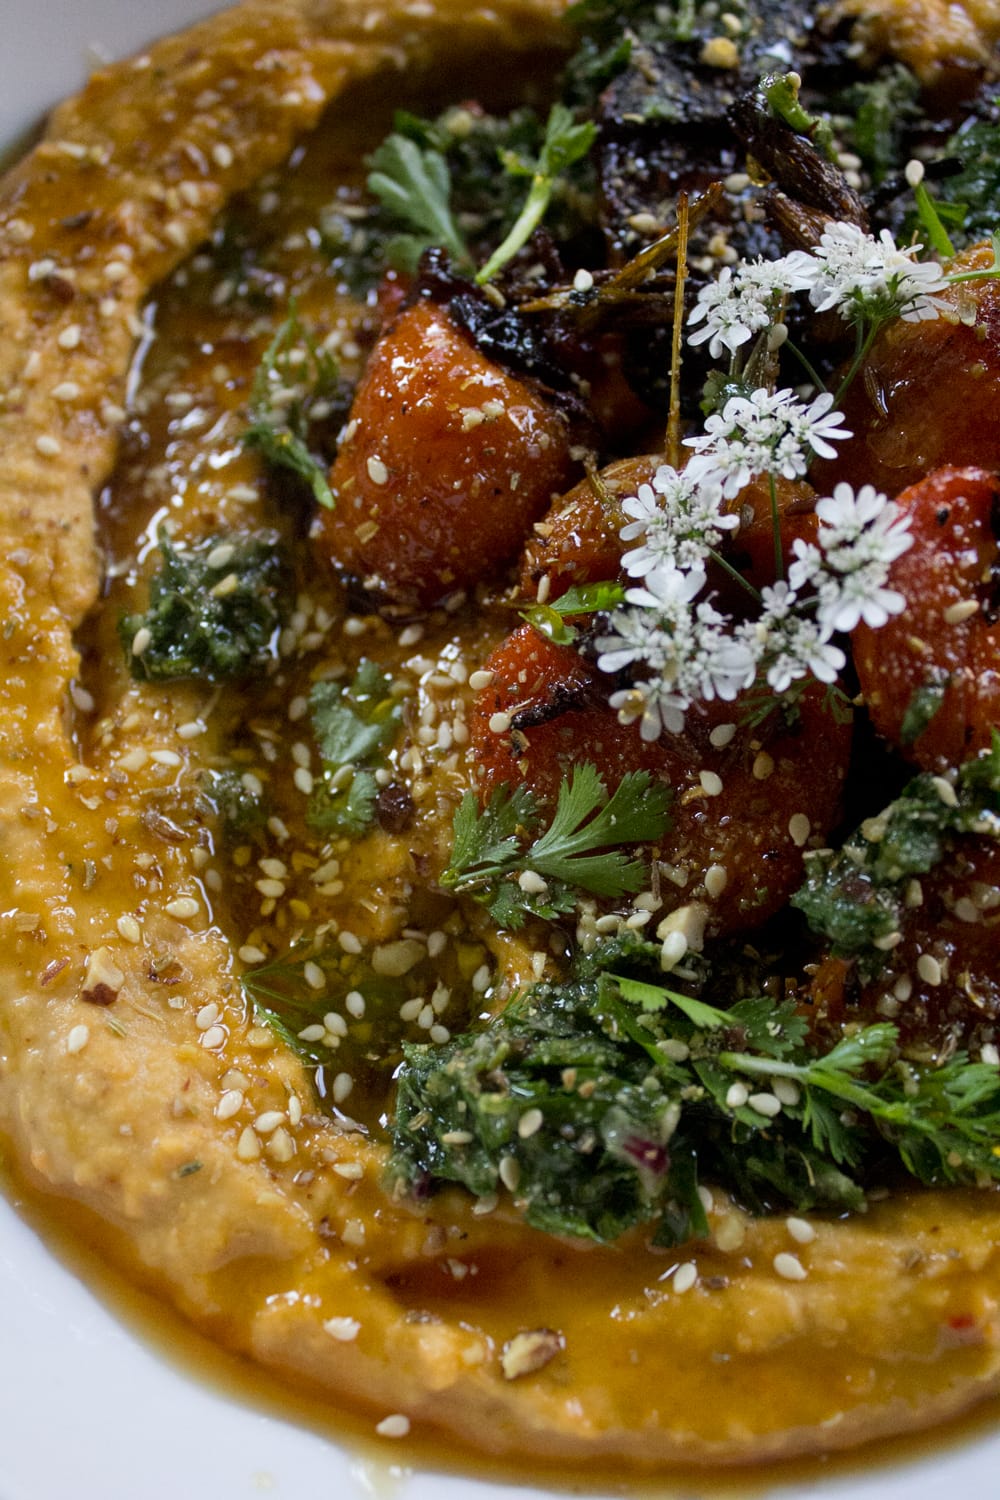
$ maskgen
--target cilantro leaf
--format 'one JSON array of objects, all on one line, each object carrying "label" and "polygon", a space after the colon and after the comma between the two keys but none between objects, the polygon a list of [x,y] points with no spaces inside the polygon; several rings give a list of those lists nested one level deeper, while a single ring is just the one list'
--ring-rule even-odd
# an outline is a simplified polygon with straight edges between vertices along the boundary
[{"label": "cilantro leaf", "polygon": [[479,286],[487,283],[524,245],[545,216],[557,181],[568,168],[587,155],[596,138],[597,126],[591,121],[577,123],[571,111],[564,104],[556,103],[551,108],[542,145],[537,160],[532,164],[511,152],[501,153],[501,159],[507,172],[516,176],[530,176],[531,184],[524,206],[507,235],[474,278]]},{"label": "cilantro leaf", "polygon": [[612,610],[623,603],[625,598],[625,586],[615,581],[601,581],[571,587],[552,603],[534,604],[520,612],[522,618],[555,643],[567,645],[575,641],[579,633],[577,628],[567,623],[567,617]]},{"label": "cilantro leaf", "polygon": [[362,660],[351,683],[328,681],[316,683],[309,697],[313,729],[323,764],[323,777],[314,788],[307,814],[308,827],[322,835],[338,832],[356,837],[366,831],[373,821],[378,790],[374,771],[395,739],[402,717],[402,703],[390,680],[373,661]]},{"label": "cilantro leaf", "polygon": [[450,207],[451,179],[448,164],[442,152],[431,146],[422,148],[412,139],[396,131],[389,135],[369,159],[368,189],[390,213],[417,232],[414,248],[418,247],[417,252],[430,247],[444,247],[459,265],[469,266],[470,257],[462,235],[457,226]]},{"label": "cilantro leaf", "polygon": [[[670,791],[643,771],[626,774],[609,800],[604,782],[592,763],[576,765],[560,786],[557,805],[548,828],[539,833],[541,819],[533,794],[526,788],[497,787],[481,810],[474,793],[467,793],[455,815],[453,853],[440,881],[445,888],[466,892],[485,902],[501,925],[520,925],[529,912],[549,920],[574,908],[576,890],[614,899],[640,888],[647,874],[644,860],[629,857],[618,845],[656,841],[666,829]],[[540,888],[516,878],[529,872],[541,882]]]},{"label": "cilantro leaf", "polygon": [[244,447],[261,452],[266,464],[292,472],[309,486],[317,503],[331,509],[334,502],[326,477],[327,466],[314,456],[307,441],[312,422],[346,406],[346,390],[340,383],[337,363],[327,351],[320,349],[298,316],[293,299],[288,315],[275,333],[255,373],[250,402],[250,424],[243,436]]},{"label": "cilantro leaf", "polygon": [[527,851],[531,869],[599,896],[614,897],[639,889],[647,871],[644,862],[629,858],[615,845],[654,840],[665,832],[670,791],[662,784],[653,782],[648,772],[632,772],[624,776],[609,801],[602,778],[590,762],[580,763],[560,785],[556,810],[550,827]]}]

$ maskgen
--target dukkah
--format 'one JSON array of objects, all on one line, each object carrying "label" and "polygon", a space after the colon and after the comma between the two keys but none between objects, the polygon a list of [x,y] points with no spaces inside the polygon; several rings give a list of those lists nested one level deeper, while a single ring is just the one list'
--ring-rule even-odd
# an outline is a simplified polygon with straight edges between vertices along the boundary
[{"label": "dukkah", "polygon": [[747,6],[549,5],[248,3],[95,76],[0,188],[0,589],[2,593],[0,1122],[16,1171],[40,1191],[93,1209],[109,1253],[224,1344],[368,1414],[384,1438],[442,1430],[480,1451],[553,1461],[733,1463],[838,1447],[936,1422],[996,1390],[1000,1140],[997,552],[1000,523],[997,8],[898,4],[862,14]]}]

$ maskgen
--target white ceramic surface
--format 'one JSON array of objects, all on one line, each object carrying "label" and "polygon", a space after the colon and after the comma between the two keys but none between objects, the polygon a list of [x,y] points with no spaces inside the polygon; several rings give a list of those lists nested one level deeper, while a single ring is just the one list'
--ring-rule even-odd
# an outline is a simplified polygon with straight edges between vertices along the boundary
[{"label": "white ceramic surface", "polygon": [[[0,1500],[280,1500],[543,1500],[551,1491],[402,1467],[406,1456],[401,1447],[386,1443],[382,1460],[346,1441],[334,1442],[193,1375],[189,1361],[175,1365],[131,1323],[59,1260],[0,1197]],[[93,56],[120,56],[214,8],[205,0],[0,0],[0,145],[20,138],[59,97],[79,85]],[[871,1454],[825,1478],[752,1479],[725,1487],[726,1500],[892,1500],[992,1500],[1000,1495],[1000,1441],[987,1434],[947,1441],[912,1458],[896,1452],[886,1465]],[[643,1500],[696,1500],[701,1494],[723,1500],[713,1484],[644,1483]]]}]

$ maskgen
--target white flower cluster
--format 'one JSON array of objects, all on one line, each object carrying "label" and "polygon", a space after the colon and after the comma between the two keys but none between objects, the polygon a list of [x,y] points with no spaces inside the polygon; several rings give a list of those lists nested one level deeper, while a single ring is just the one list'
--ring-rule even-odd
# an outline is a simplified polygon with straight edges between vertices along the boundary
[{"label": "white flower cluster", "polygon": [[825,391],[808,403],[797,400],[793,391],[786,389],[773,392],[758,388],[748,396],[730,397],[722,411],[707,418],[703,435],[684,440],[696,453],[688,467],[693,480],[718,484],[726,498],[733,498],[747,485],[754,474],[768,474],[792,480],[805,476],[813,454],[831,459],[837,455],[829,440],[850,438],[851,432],[843,427],[843,413],[831,410],[835,396]]},{"label": "white flower cluster", "polygon": [[625,605],[611,617],[612,632],[598,640],[598,666],[609,673],[638,667],[636,681],[609,698],[624,724],[639,720],[643,739],[656,739],[664,728],[675,734],[683,731],[686,711],[696,702],[733,699],[761,679],[779,694],[807,675],[831,684],[845,665],[845,655],[832,638],[862,621],[877,628],[904,607],[903,596],[887,586],[890,564],[911,546],[908,516],[870,485],[856,492],[844,482],[815,506],[819,524],[816,544],[796,540],[789,577],[763,589],[755,617],[736,622],[700,596],[707,585],[707,559],[731,518],[720,513],[720,487],[712,472],[693,473],[697,458],[680,474],[666,465],[623,506],[634,519],[621,530],[625,541],[644,535],[644,545],[624,554],[625,570],[643,585],[626,590]]},{"label": "white flower cluster", "polygon": [[935,295],[950,284],[937,262],[917,260],[922,245],[898,247],[887,229],[877,238],[848,222],[833,222],[825,230],[811,251],[795,251],[772,262],[748,262],[722,271],[717,279],[702,289],[688,320],[697,330],[688,336],[692,345],[708,342],[711,357],[720,358],[725,348],[733,355],[756,334],[764,331],[780,317],[784,296],[797,291],[807,291],[810,303],[819,312],[835,310],[849,322],[881,321],[897,315],[909,322],[938,317],[942,305]]},{"label": "white flower cluster", "polygon": [[[780,695],[806,677],[833,684],[846,658],[834,638],[863,622],[877,628],[904,608],[904,597],[888,586],[890,565],[911,545],[908,516],[869,484],[856,491],[843,482],[816,504],[817,542],[795,541],[788,575],[758,592],[746,583],[755,603],[748,619],[728,618],[704,595],[711,555],[739,521],[726,507],[757,476],[774,481],[803,479],[815,457],[835,458],[834,442],[851,437],[829,391],[802,400],[791,389],[758,389],[732,397],[706,421],[703,433],[684,440],[693,453],[682,472],[665,465],[622,506],[629,519],[619,535],[633,545],[622,557],[626,575],[642,584],[626,590],[624,604],[611,616],[609,633],[597,641],[600,669],[614,674],[631,668],[633,683],[610,697],[623,723],[639,720],[644,739],[683,730],[687,710],[696,702],[733,699],[758,682]],[[702,290],[690,317],[692,344],[707,343],[713,359],[728,351],[738,369],[744,345],[781,322],[788,295],[804,291],[817,312],[838,311],[846,321],[873,329],[889,317],[917,320],[937,317],[942,306],[936,295],[950,283],[937,264],[916,259],[920,246],[899,248],[886,230],[877,239],[849,223],[831,223],[811,251],[724,268],[716,281]]]}]

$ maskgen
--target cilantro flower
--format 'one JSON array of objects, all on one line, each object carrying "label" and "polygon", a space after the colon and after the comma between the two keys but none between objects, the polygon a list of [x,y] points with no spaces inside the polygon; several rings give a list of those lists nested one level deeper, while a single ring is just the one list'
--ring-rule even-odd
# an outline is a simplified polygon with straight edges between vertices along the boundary
[{"label": "cilantro flower", "polygon": [[629,542],[643,537],[643,544],[626,552],[621,560],[625,570],[631,577],[640,578],[663,566],[696,567],[703,561],[708,551],[722,541],[724,533],[738,526],[739,517],[722,513],[723,496],[721,486],[710,479],[700,481],[688,471],[680,472],[667,465],[661,465],[650,483],[640,486],[635,496],[627,497],[622,504],[623,512],[632,519],[620,531],[621,540]]},{"label": "cilantro flower", "polygon": [[891,564],[911,547],[910,517],[869,484],[855,492],[847,482],[836,485],[833,495],[820,500],[815,509],[819,520],[818,545],[823,559],[820,567],[802,543],[796,547],[797,557],[789,576],[796,582],[809,570],[818,594],[818,617],[830,632],[852,630],[861,620],[876,629],[905,607],[904,595],[886,586]]},{"label": "cilantro flower", "polygon": [[806,288],[810,283],[788,257],[769,262],[761,260],[723,269],[716,280],[702,288],[688,319],[689,326],[701,324],[688,338],[692,346],[708,342],[710,356],[720,358],[725,348],[733,355],[757,333],[764,331],[774,322],[783,297],[793,291]]},{"label": "cilantro flower", "polygon": [[661,567],[648,574],[645,587],[627,590],[626,607],[611,617],[615,632],[598,640],[598,667],[610,673],[639,664],[652,673],[610,697],[623,723],[641,720],[640,733],[645,740],[657,739],[663,727],[675,734],[683,731],[686,711],[694,701],[731,700],[752,683],[757,667],[752,647],[729,632],[730,622],[707,601],[695,602],[707,579],[704,570]]},{"label": "cilantro flower", "polygon": [[795,252],[785,259],[808,293],[811,304],[819,312],[837,309],[847,321],[898,316],[907,322],[937,318],[942,305],[935,295],[949,285],[936,262],[916,260],[922,245],[898,247],[887,229],[877,239],[851,223],[837,222],[828,225],[812,252]]},{"label": "cilantro flower", "polygon": [[833,410],[834,396],[826,391],[807,403],[798,400],[792,390],[785,389],[772,393],[760,388],[747,397],[731,397],[721,412],[707,418],[704,435],[684,440],[696,453],[687,470],[694,478],[719,484],[726,499],[737,496],[755,474],[780,475],[790,480],[805,476],[813,454],[829,458],[836,456],[830,439],[840,440],[852,436],[843,426],[843,413]]},{"label": "cilantro flower", "polygon": [[820,682],[833,683],[845,664],[845,654],[829,641],[830,631],[825,624],[802,612],[809,609],[810,600],[803,601],[789,583],[780,581],[762,591],[762,611],[758,620],[740,627],[740,634],[751,642],[763,667],[768,684],[777,695],[787,691],[792,682],[812,674]]}]

